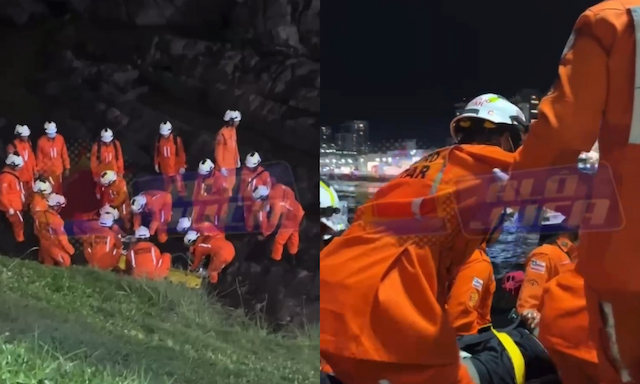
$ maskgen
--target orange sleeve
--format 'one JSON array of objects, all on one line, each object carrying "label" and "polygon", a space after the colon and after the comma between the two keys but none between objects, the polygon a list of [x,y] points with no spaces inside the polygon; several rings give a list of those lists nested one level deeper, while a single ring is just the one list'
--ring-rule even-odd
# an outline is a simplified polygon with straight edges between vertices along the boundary
[{"label": "orange sleeve", "polygon": [[548,282],[550,277],[551,259],[547,254],[538,253],[528,256],[529,261],[526,266],[524,280],[518,298],[516,308],[518,313],[522,314],[526,310],[533,309],[537,309],[541,299],[544,285]]},{"label": "orange sleeve", "polygon": [[540,101],[538,120],[531,124],[530,132],[517,154],[512,170],[530,169],[575,164],[581,151],[590,151],[598,137],[608,91],[608,48],[612,46],[615,39],[615,30],[609,21],[589,9],[579,17],[574,27],[573,33],[565,49],[565,54],[561,60],[558,71],[558,78],[549,94]]},{"label": "orange sleeve", "polygon": [[116,156],[117,162],[116,166],[117,168],[117,172],[121,177],[124,173],[124,159],[121,147],[119,141],[115,140],[114,143],[114,148],[116,152]]},{"label": "orange sleeve", "polygon": [[6,148],[6,154],[8,155],[16,151],[16,147],[14,146],[13,142],[9,144],[8,144]]},{"label": "orange sleeve", "polygon": [[141,215],[138,213],[134,213],[133,216],[133,229],[136,230],[141,226]]},{"label": "orange sleeve", "polygon": [[66,143],[63,137],[61,136],[60,135],[62,143],[61,155],[64,169],[70,169],[70,162],[67,149]]},{"label": "orange sleeve", "polygon": [[480,298],[483,296],[484,292],[489,292],[491,282],[487,277],[491,276],[490,264],[482,262],[477,262],[463,267],[456,276],[447,301],[447,312],[451,323],[458,335],[472,334],[477,332],[480,302]]},{"label": "orange sleeve", "polygon": [[268,236],[274,231],[277,226],[279,221],[282,214],[282,209],[283,205],[279,200],[277,203],[273,204],[270,203],[271,207],[271,216],[269,220],[262,220],[266,225],[262,227],[263,231],[263,236]]},{"label": "orange sleeve", "polygon": [[92,173],[95,178],[99,173],[99,168],[98,170],[99,165],[99,161],[97,159],[97,148],[98,144],[94,143],[92,146],[91,151],[90,162],[90,166]]},{"label": "orange sleeve", "polygon": [[214,157],[215,165],[218,169],[222,168],[222,164],[224,164],[226,141],[222,128],[217,134],[214,146]]},{"label": "orange sleeve", "polygon": [[272,185],[271,181],[271,177],[268,171],[265,170],[265,171],[261,176],[263,179],[264,184],[267,188],[271,189]]},{"label": "orange sleeve", "polygon": [[30,157],[28,162],[32,171],[30,172],[34,174],[38,172],[37,163],[35,158],[35,154],[30,144],[28,149],[29,153],[29,157]]},{"label": "orange sleeve", "polygon": [[113,188],[114,193],[115,191],[115,196],[114,196],[112,205],[119,207],[126,202],[127,196],[126,181],[125,183],[123,179],[119,179],[116,184]]},{"label": "orange sleeve", "polygon": [[202,190],[202,178],[198,177],[197,177],[194,183],[194,186],[192,194],[192,202],[196,202],[199,198]]},{"label": "orange sleeve", "polygon": [[160,212],[162,208],[160,207],[155,207],[152,209],[151,216],[152,216],[151,221],[149,225],[149,231],[151,235],[154,235],[156,231],[160,224]]},{"label": "orange sleeve", "polygon": [[9,187],[3,176],[0,176],[0,210],[5,211],[7,211],[9,206],[7,199],[9,198],[10,194]]},{"label": "orange sleeve", "polygon": [[212,249],[209,244],[205,244],[202,243],[198,244],[194,247],[194,260],[190,268],[191,271],[195,271],[199,267],[201,262],[204,257],[210,254]]},{"label": "orange sleeve", "polygon": [[70,244],[66,233],[64,229],[64,223],[62,219],[56,218],[54,223],[50,223],[53,228],[59,243],[67,253],[71,255],[75,253],[74,247]]},{"label": "orange sleeve", "polygon": [[114,246],[116,250],[121,251],[123,247],[123,246],[120,234],[116,233],[116,231],[114,231]]},{"label": "orange sleeve", "polygon": [[186,156],[182,140],[180,137],[176,137],[176,143],[177,147],[176,150],[177,154],[176,161],[176,165],[180,168],[186,168]]},{"label": "orange sleeve", "polygon": [[43,162],[44,161],[43,154],[43,146],[42,141],[40,138],[37,142],[36,147],[36,156],[37,168],[41,171],[45,168]]}]

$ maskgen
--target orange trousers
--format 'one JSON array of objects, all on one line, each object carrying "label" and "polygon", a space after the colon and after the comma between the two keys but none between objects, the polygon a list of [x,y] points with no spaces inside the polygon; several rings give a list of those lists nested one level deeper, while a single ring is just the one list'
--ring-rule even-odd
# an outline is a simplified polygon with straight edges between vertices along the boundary
[{"label": "orange trousers", "polygon": [[71,256],[63,249],[59,247],[45,244],[41,244],[39,252],[39,260],[42,264],[47,265],[55,265],[63,267],[69,267],[71,264]]},{"label": "orange trousers", "polygon": [[174,186],[175,186],[180,196],[186,196],[186,192],[184,183],[182,175],[178,174],[170,176],[168,175],[163,175],[165,191],[171,193]]},{"label": "orange trousers", "polygon": [[194,223],[211,222],[224,234],[228,212],[229,199],[226,197],[216,197],[214,198],[209,198],[198,200],[193,202],[193,207],[192,222]]},{"label": "orange trousers", "polygon": [[224,181],[224,185],[226,186],[228,197],[230,197],[233,195],[233,191],[236,181],[236,169],[234,168],[229,168],[231,169],[227,169],[228,174],[227,176],[223,176]]},{"label": "orange trousers", "polygon": [[253,232],[255,228],[255,225],[258,221],[258,214],[259,210],[254,209],[254,204],[251,197],[243,197],[244,211],[244,219],[245,225],[247,232]]},{"label": "orange trousers", "polygon": [[119,263],[121,256],[119,252],[111,252],[113,251],[106,252],[100,249],[93,249],[87,246],[84,250],[84,256],[87,261],[89,266],[103,270],[109,271],[115,268]]},{"label": "orange trousers", "polygon": [[219,245],[219,250],[213,256],[208,268],[209,281],[214,284],[218,282],[218,278],[221,271],[232,261],[235,256],[235,250],[232,244],[228,241],[224,241],[224,243]]},{"label": "orange trousers", "polygon": [[33,196],[33,186],[34,180],[29,180],[31,181],[25,181],[21,182],[23,190],[25,194],[25,206],[27,206],[31,203]]},{"label": "orange trousers", "polygon": [[171,263],[172,259],[170,253],[162,253],[161,259],[156,268],[149,265],[140,265],[135,268],[131,273],[133,277],[140,278],[144,278],[152,280],[162,280],[168,276],[171,268]]},{"label": "orange trousers", "polygon": [[640,339],[640,330],[637,325],[640,318],[640,295],[619,293],[608,295],[601,295],[586,285],[585,290],[587,302],[587,309],[589,313],[590,331],[595,342],[598,356],[598,372],[601,384],[616,384],[636,382],[640,382],[640,349],[637,344]]},{"label": "orange trousers", "polygon": [[458,363],[446,366],[436,366],[390,363],[362,360],[329,354],[323,354],[324,358],[331,361],[331,367],[336,374],[337,378],[345,384],[425,384],[429,383],[440,384],[475,384],[464,366]]},{"label": "orange trousers", "polygon": [[284,229],[280,229],[276,235],[273,246],[271,256],[272,259],[277,261],[281,260],[285,244],[286,244],[287,249],[292,256],[298,253],[299,247],[299,230]]},{"label": "orange trousers", "polygon": [[23,213],[19,211],[15,211],[11,216],[7,211],[5,214],[8,220],[11,224],[14,236],[17,242],[22,242],[25,240],[24,235],[24,222]]}]

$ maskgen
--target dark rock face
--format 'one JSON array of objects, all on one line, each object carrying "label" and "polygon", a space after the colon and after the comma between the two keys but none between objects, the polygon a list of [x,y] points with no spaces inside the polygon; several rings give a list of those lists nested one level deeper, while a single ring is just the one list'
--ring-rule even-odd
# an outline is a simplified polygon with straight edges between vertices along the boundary
[{"label": "dark rock face", "polygon": [[[0,78],[0,113],[3,125],[29,124],[34,140],[41,134],[44,121],[53,119],[68,142],[79,142],[84,149],[98,137],[98,131],[107,126],[113,129],[122,146],[128,169],[138,177],[152,172],[152,150],[160,122],[169,120],[184,141],[190,170],[194,170],[200,159],[213,156],[213,140],[222,123],[220,118],[226,109],[238,109],[244,115],[237,134],[241,157],[254,150],[260,153],[264,162],[283,161],[290,165],[297,194],[307,213],[295,267],[282,264],[268,268],[269,241],[250,247],[256,241],[252,235],[230,236],[237,249],[236,263],[229,269],[219,287],[242,284],[243,305],[250,301],[280,321],[300,323],[317,312],[318,258],[318,130],[320,74],[319,51],[319,0],[133,0],[129,1],[101,0],[0,0],[0,17],[8,23],[1,28],[5,38],[0,49],[11,53],[5,62],[7,70]],[[4,133],[3,142],[11,138]]]}]

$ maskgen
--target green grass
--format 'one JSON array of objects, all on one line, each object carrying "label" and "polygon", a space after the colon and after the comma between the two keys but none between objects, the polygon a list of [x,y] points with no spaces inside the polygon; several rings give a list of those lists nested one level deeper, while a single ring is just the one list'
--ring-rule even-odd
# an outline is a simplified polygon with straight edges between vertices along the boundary
[{"label": "green grass", "polygon": [[42,266],[36,263],[0,257],[0,383],[21,384],[101,384],[122,383],[131,384],[148,383],[153,384],[274,383],[318,383],[319,331],[314,329],[291,336],[271,334],[243,316],[208,301],[202,293],[166,282],[144,282],[82,267],[73,267],[66,270]]}]

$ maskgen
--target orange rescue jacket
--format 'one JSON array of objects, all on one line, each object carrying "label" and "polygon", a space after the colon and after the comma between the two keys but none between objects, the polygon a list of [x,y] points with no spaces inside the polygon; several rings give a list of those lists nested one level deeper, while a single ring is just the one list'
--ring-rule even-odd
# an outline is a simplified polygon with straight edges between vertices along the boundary
[{"label": "orange rescue jacket", "polygon": [[560,237],[552,244],[544,244],[534,249],[529,255],[526,260],[526,266],[524,280],[518,298],[516,308],[520,314],[527,310],[532,309],[536,310],[540,302],[544,286],[549,281],[567,270],[574,270],[573,262],[569,250],[573,244],[565,237]]},{"label": "orange rescue jacket", "polygon": [[24,161],[24,166],[16,172],[22,182],[28,182],[33,181],[38,171],[36,157],[33,151],[31,141],[29,140],[24,141],[18,138],[17,138],[7,146],[7,153],[18,152]]},{"label": "orange rescue jacket", "polygon": [[241,174],[240,188],[240,192],[244,200],[249,202],[253,201],[252,193],[255,188],[259,186],[265,186],[271,189],[271,180],[269,172],[263,168],[263,167],[259,166],[254,169],[251,169],[247,167],[243,167]]},{"label": "orange rescue jacket", "polygon": [[59,175],[66,169],[70,169],[70,163],[66,144],[62,135],[58,134],[54,138],[50,138],[45,135],[38,140],[36,154],[37,166],[40,172]]},{"label": "orange rescue jacket", "polygon": [[236,128],[231,126],[223,126],[217,134],[214,146],[214,151],[215,165],[217,169],[234,169],[239,166],[240,160],[237,143],[237,137]]},{"label": "orange rescue jacket", "polygon": [[186,168],[186,156],[181,138],[173,134],[171,134],[166,138],[159,136],[156,142],[154,157],[154,164],[159,167],[160,172],[164,175],[169,176],[177,175],[180,168]]},{"label": "orange rescue jacket", "polygon": [[450,287],[446,305],[449,319],[458,335],[465,335],[476,334],[481,327],[491,324],[491,307],[496,285],[492,265],[484,247],[480,247],[471,256],[460,269]]},{"label": "orange rescue jacket", "polygon": [[[259,219],[263,236],[269,236],[276,228],[282,217],[280,230],[290,230],[294,231],[299,229],[299,225],[305,212],[300,204],[295,197],[295,193],[288,187],[282,184],[275,184],[272,189],[266,201],[262,202],[258,202],[259,206]],[[267,219],[268,213],[270,213],[270,217]]]},{"label": "orange rescue jacket", "polygon": [[111,143],[106,143],[99,141],[93,144],[91,151],[91,161],[90,159],[92,173],[94,178],[98,178],[103,171],[108,170],[115,171],[121,177],[124,173],[124,161],[121,146],[118,140],[113,139]]},{"label": "orange rescue jacket", "polygon": [[12,209],[17,212],[22,211],[25,198],[24,190],[17,173],[8,167],[5,167],[0,173],[0,210],[6,212],[10,209]]},{"label": "orange rescue jacket", "polygon": [[483,145],[457,145],[431,152],[376,192],[373,198],[358,208],[352,226],[323,249],[320,256],[320,317],[320,352],[328,364],[340,375],[332,358],[340,356],[391,363],[431,366],[455,365],[460,361],[455,332],[444,313],[447,283],[453,279],[457,271],[488,236],[490,228],[468,228],[460,220],[461,214],[477,211],[479,202],[477,196],[486,192],[479,178],[491,177],[493,168],[508,170],[515,156],[498,147]]}]

